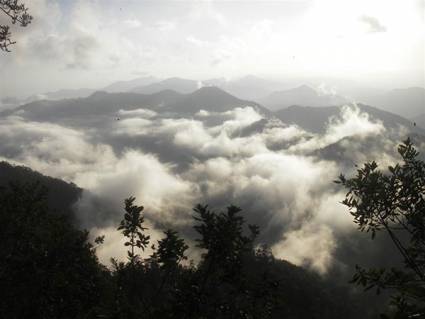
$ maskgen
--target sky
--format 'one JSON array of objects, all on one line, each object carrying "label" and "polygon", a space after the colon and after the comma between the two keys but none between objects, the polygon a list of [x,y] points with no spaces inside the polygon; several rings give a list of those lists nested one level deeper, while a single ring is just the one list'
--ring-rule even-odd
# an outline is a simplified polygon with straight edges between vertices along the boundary
[{"label": "sky", "polygon": [[[25,97],[34,94],[68,88],[99,88],[116,81],[151,75],[163,78],[175,76],[196,79],[204,79],[218,77],[235,78],[248,74],[271,78],[333,78],[353,81],[368,86],[393,88],[398,87],[424,86],[425,0],[298,0],[276,1],[248,0],[239,1],[219,0],[164,1],[124,0],[32,0],[26,2],[35,21],[26,28],[12,27],[13,37],[17,42],[10,53],[0,53],[0,67],[4,76],[0,78],[0,97],[13,96]],[[0,23],[5,23],[6,18],[0,15]]]}]

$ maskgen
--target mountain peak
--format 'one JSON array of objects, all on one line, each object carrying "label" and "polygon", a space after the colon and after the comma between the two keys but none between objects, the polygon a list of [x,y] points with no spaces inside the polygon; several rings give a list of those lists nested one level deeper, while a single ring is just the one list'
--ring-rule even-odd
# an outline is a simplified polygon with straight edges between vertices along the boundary
[{"label": "mountain peak", "polygon": [[223,90],[215,86],[206,86],[200,88],[189,95],[196,97],[211,98],[217,97],[231,99],[234,100],[238,100],[237,98]]},{"label": "mountain peak", "polygon": [[188,79],[176,77],[169,77],[171,78],[167,78],[159,82],[162,83],[173,83],[177,82],[190,83],[196,82],[196,81]]},{"label": "mountain peak", "polygon": [[304,84],[305,85],[302,85],[293,89],[293,91],[300,91],[304,93],[312,93],[317,94],[316,90],[313,88],[309,86]]},{"label": "mountain peak", "polygon": [[89,98],[102,98],[108,95],[109,93],[105,91],[96,91],[90,95]]}]

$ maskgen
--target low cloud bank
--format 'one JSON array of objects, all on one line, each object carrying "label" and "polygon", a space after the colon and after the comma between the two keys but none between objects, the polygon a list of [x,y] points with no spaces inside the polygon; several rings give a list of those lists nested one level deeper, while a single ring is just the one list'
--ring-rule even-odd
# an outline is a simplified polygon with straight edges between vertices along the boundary
[{"label": "low cloud bank", "polygon": [[[258,224],[262,231],[260,239],[272,248],[277,257],[286,259],[298,265],[304,265],[324,274],[333,266],[350,264],[350,260],[340,258],[336,251],[347,244],[343,239],[349,233],[356,231],[350,216],[339,202],[345,195],[332,182],[347,166],[344,161],[358,159],[361,153],[368,160],[384,158],[386,163],[393,162],[397,142],[388,140],[385,127],[354,107],[344,107],[339,117],[330,119],[325,134],[312,134],[295,125],[288,125],[277,119],[265,119],[251,107],[237,108],[232,111],[213,114],[203,110],[191,118],[172,119],[146,109],[121,110],[116,114],[118,121],[89,128],[73,128],[51,123],[32,122],[16,115],[0,119],[0,159],[28,166],[47,175],[73,182],[86,190],[75,209],[83,227],[91,228],[94,234],[106,234],[106,242],[99,250],[100,258],[105,262],[111,257],[122,257],[122,246],[115,228],[122,215],[122,201],[129,196],[136,196],[138,204],[145,205],[146,217],[155,237],[160,238],[163,227],[175,227],[191,241],[191,208],[197,203],[207,203],[218,210],[232,203],[243,208],[248,222]],[[324,149],[339,156],[324,156]],[[369,146],[360,150],[357,145],[365,145]],[[115,147],[118,140],[120,144],[119,150]]]}]

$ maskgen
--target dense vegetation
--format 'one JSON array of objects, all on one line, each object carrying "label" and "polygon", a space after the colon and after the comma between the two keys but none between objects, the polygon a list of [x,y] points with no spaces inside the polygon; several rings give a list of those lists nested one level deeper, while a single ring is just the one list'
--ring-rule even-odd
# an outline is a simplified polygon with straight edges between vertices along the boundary
[{"label": "dense vegetation", "polygon": [[[150,242],[148,231],[144,226],[143,208],[135,205],[133,197],[126,200],[124,217],[118,228],[127,239],[124,249],[128,249],[128,262],[114,261],[110,270],[100,264],[95,253],[95,245],[101,244],[103,238],[97,238],[94,244],[88,243],[88,233],[74,228],[64,215],[51,213],[47,204],[45,188],[37,184],[3,187],[0,194],[0,313],[6,318],[325,318],[356,317],[355,307],[348,302],[349,297],[345,291],[326,283],[317,276],[287,262],[275,259],[269,249],[254,244],[259,230],[255,225],[247,226],[239,208],[230,205],[224,212],[214,212],[206,206],[198,205],[194,210],[195,229],[198,234],[197,246],[203,253],[199,263],[187,260],[186,251],[188,247],[174,230],[165,230],[163,238],[155,243]],[[153,254],[142,259],[141,253],[148,245],[153,245]]]},{"label": "dense vegetation", "polygon": [[45,199],[50,212],[56,214],[62,214],[73,218],[74,214],[73,211],[73,207],[82,194],[82,189],[72,183],[68,183],[62,180],[43,175],[24,166],[20,166],[12,165],[4,161],[0,161],[0,187],[8,187],[10,183],[19,184],[31,184],[38,183],[46,188]]},{"label": "dense vegetation", "polygon": [[[425,163],[419,159],[419,154],[409,139],[399,146],[398,151],[404,162],[389,167],[387,172],[380,171],[376,162],[367,163],[357,171],[357,175],[347,180],[342,174],[338,182],[347,188],[348,192],[343,203],[349,208],[360,231],[370,232],[373,240],[379,232],[385,232],[391,239],[397,249],[404,264],[403,267],[377,268],[365,269],[360,266],[356,266],[356,272],[352,281],[362,286],[367,290],[374,288],[379,293],[383,290],[389,290],[394,293],[391,300],[392,312],[395,318],[425,318]],[[381,316],[388,318],[385,314]]]}]

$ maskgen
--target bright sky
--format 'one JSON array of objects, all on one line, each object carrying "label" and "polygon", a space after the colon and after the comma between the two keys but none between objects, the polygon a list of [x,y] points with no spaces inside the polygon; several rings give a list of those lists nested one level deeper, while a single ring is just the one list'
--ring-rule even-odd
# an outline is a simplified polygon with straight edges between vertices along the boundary
[{"label": "bright sky", "polygon": [[163,77],[174,76],[202,79],[213,77],[236,77],[250,74],[283,78],[292,76],[303,77],[332,77],[363,82],[368,85],[404,87],[420,85],[424,86],[425,0],[292,0],[282,1],[242,0],[238,1],[222,0],[187,1],[101,0],[26,0],[35,21],[28,28],[13,29],[16,43],[12,53],[0,53],[0,65],[3,75],[0,79],[0,97],[11,95],[22,96],[65,88],[101,87],[117,80],[125,80],[147,75]]}]

